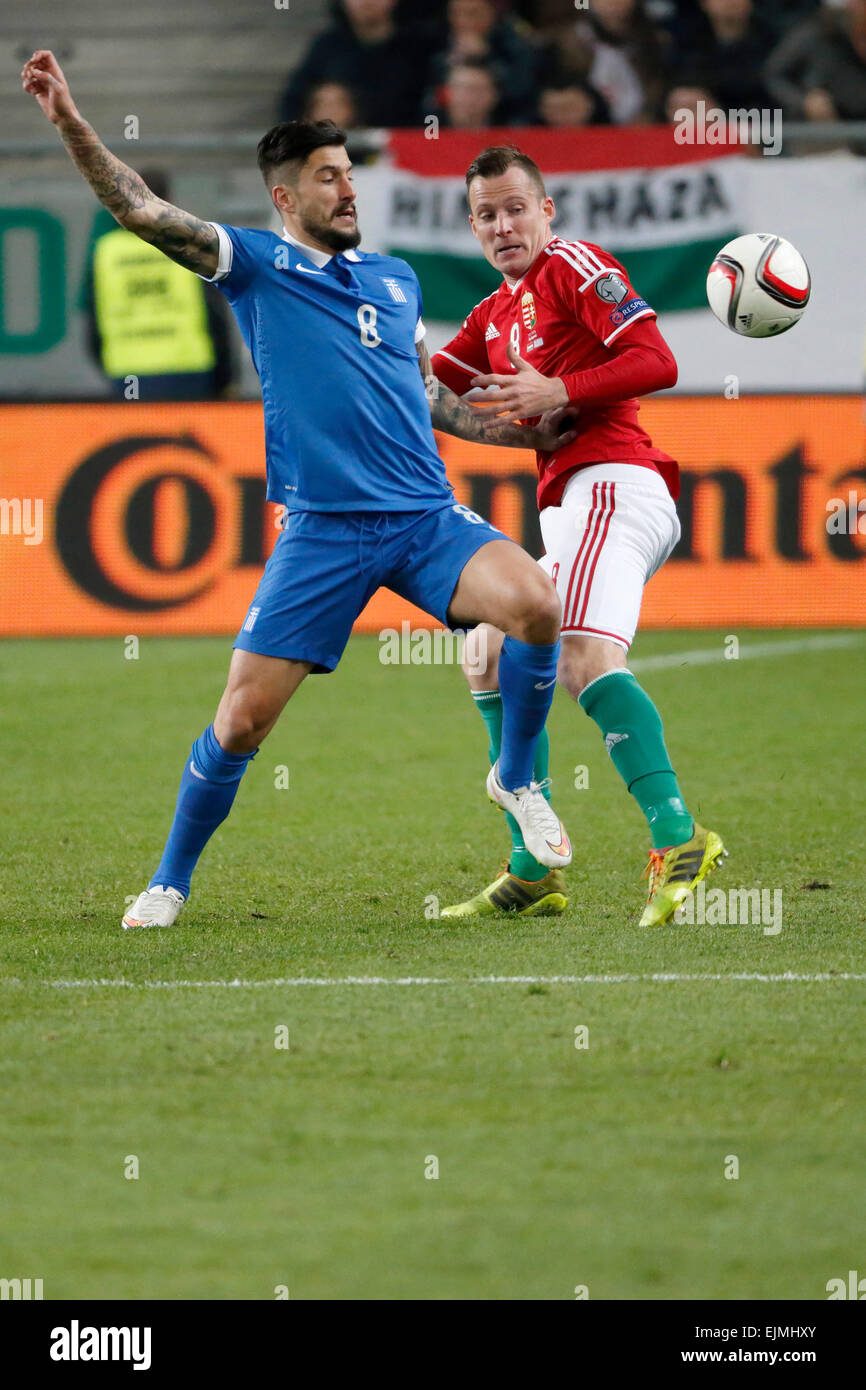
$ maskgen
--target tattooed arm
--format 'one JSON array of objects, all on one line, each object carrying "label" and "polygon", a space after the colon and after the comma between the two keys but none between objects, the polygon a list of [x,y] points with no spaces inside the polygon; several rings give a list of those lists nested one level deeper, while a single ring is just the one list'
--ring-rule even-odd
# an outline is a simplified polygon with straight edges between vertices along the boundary
[{"label": "tattooed arm", "polygon": [[109,151],[77,110],[62,70],[50,50],[37,50],[25,65],[21,73],[23,89],[35,97],[42,111],[57,129],[73,161],[102,203],[120,224],[186,268],[210,278],[217,272],[219,247],[218,238],[213,226],[156,197],[137,174]]},{"label": "tattooed arm", "polygon": [[533,427],[503,422],[497,419],[492,406],[474,406],[463,400],[437,379],[432,372],[430,356],[423,340],[418,344],[419,365],[429,399],[433,428],[467,440],[493,445],[551,452],[576,439],[576,431],[562,428],[565,417],[574,418],[579,411],[573,406],[549,411],[540,417],[538,424]]}]

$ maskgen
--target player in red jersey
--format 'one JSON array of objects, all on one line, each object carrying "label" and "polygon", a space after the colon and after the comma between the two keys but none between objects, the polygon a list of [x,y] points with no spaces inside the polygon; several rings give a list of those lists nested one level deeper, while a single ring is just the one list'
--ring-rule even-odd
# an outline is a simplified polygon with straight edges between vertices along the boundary
[{"label": "player in red jersey", "polygon": [[[576,437],[557,451],[537,455],[540,521],[546,552],[541,563],[555,582],[563,608],[562,649],[556,677],[599,727],[612,760],[648,821],[652,844],[647,872],[650,890],[641,925],[664,923],[725,852],[719,835],[698,826],[687,809],[668,756],[660,715],[625,663],[637,625],[644,585],[670,555],[681,535],[674,503],[679,491],[677,463],[655,446],[638,422],[638,396],[676,384],[677,365],[655,322],[655,313],[631,284],[623,266],[598,246],[556,238],[550,227],[555,210],[535,162],[512,147],[490,147],[473,160],[466,174],[471,226],[486,258],[504,277],[499,289],[472,310],[459,333],[431,361],[436,378],[459,394],[496,390],[484,406],[506,421],[527,420],[569,405],[577,414]],[[513,848],[506,872],[474,899],[443,911],[445,916],[468,916],[510,911],[536,915],[561,911],[566,904],[564,875],[537,863],[526,850],[512,821]],[[463,668],[490,735],[492,761],[497,756],[500,721],[497,663],[503,635],[487,625],[467,638]],[[539,744],[534,777],[543,787],[547,781],[547,743]],[[481,644],[486,642],[487,668],[479,675]]]}]

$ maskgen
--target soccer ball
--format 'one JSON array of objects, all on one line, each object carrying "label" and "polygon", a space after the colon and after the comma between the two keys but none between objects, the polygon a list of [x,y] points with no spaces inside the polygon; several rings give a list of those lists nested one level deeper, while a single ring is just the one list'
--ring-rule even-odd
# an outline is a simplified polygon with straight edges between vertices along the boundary
[{"label": "soccer ball", "polygon": [[719,251],[712,263],[707,279],[707,295],[711,309],[720,322],[738,334],[753,338],[775,336],[788,330],[801,318],[809,301],[811,286],[809,270],[803,258],[793,245],[782,237],[765,233],[751,233],[734,238]]}]

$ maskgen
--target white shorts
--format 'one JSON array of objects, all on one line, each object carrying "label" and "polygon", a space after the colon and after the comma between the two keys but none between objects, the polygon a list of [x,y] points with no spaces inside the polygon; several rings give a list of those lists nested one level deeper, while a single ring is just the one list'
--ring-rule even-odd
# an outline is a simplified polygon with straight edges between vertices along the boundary
[{"label": "white shorts", "polygon": [[661,475],[640,465],[616,463],[593,465],[577,472],[567,483],[560,505],[544,508],[539,518],[546,553],[539,562],[553,579],[562,604],[562,636],[577,633],[608,639],[628,650],[637,628],[644,585],[666,560],[680,539],[681,529],[675,506]]}]

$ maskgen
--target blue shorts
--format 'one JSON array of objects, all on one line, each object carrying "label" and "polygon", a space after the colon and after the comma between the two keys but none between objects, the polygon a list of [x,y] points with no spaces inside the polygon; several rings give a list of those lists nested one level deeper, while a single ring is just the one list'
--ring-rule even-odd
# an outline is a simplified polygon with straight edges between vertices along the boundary
[{"label": "blue shorts", "polygon": [[473,554],[489,541],[508,538],[463,504],[448,502],[430,509],[412,512],[289,512],[234,647],[264,655],[310,662],[318,672],[335,670],[358,616],[378,588],[384,586],[449,625],[448,608],[462,570]]}]

